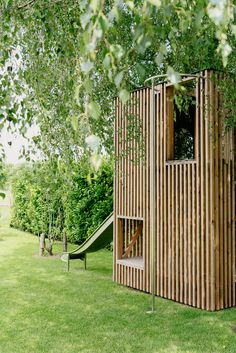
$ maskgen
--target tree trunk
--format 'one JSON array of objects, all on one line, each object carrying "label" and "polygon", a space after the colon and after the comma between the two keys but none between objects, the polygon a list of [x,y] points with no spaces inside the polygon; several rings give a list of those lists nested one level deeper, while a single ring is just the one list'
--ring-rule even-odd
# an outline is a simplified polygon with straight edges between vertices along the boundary
[{"label": "tree trunk", "polygon": [[49,239],[48,246],[47,250],[50,256],[54,255],[53,254],[52,250],[53,252],[53,240],[51,236],[49,234],[48,237],[48,241]]},{"label": "tree trunk", "polygon": [[63,232],[63,252],[67,252],[67,236],[65,232]]},{"label": "tree trunk", "polygon": [[52,252],[53,248],[53,238],[51,233],[52,231],[52,226],[53,216],[52,212],[49,212],[49,224],[48,239],[48,246],[47,250],[50,256],[54,255],[53,254]]},{"label": "tree trunk", "polygon": [[39,250],[39,256],[44,256],[45,244],[45,233],[41,233],[40,235]]}]

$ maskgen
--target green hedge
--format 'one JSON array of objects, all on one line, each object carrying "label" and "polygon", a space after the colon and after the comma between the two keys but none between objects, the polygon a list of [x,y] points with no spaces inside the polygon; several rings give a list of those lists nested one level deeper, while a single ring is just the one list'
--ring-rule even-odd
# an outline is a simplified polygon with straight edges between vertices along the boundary
[{"label": "green hedge", "polygon": [[102,166],[97,174],[88,183],[87,172],[88,171],[79,169],[74,177],[71,190],[68,194],[68,201],[65,207],[65,224],[66,232],[70,241],[80,243],[84,241],[113,210],[113,170],[110,164],[106,161]]},{"label": "green hedge", "polygon": [[37,164],[32,167],[23,167],[18,171],[13,180],[13,195],[14,199],[13,216],[11,222],[11,226],[37,235],[43,232],[53,235],[54,239],[61,239],[63,232],[66,232],[69,241],[79,243],[83,242],[113,210],[113,169],[110,160],[104,160],[103,164],[98,172],[88,178],[89,172],[89,168],[86,163],[82,163],[70,171],[73,176],[65,187],[65,181],[66,175],[55,178],[58,173],[58,165],[47,162]]},{"label": "green hedge", "polygon": [[35,170],[29,167],[23,167],[17,171],[12,184],[13,198],[14,198],[13,215],[11,221],[11,226],[22,230],[30,232],[34,234],[39,234],[43,232],[48,233],[48,219],[46,203],[40,184],[35,176]]}]

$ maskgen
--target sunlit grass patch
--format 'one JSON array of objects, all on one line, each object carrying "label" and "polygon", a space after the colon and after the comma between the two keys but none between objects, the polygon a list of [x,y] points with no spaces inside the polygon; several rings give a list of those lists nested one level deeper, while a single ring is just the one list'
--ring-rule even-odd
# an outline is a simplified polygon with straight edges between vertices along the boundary
[{"label": "sunlit grass patch", "polygon": [[11,213],[10,207],[5,205],[0,205],[0,226],[8,226],[9,224],[10,217]]},{"label": "sunlit grass patch", "polygon": [[55,247],[55,256],[42,258],[38,257],[38,240],[35,236],[4,227],[0,229],[0,290],[1,303],[0,308],[1,327],[0,342],[0,353],[59,353],[157,353],[177,353],[181,352],[206,353],[235,352],[236,342],[236,335],[232,328],[236,323],[236,309],[229,309],[215,313],[211,313],[189,307],[156,297],[156,312],[153,316],[146,314],[151,302],[150,295],[124,287],[112,282],[112,253],[106,250],[88,255],[87,268],[85,272],[82,261],[76,260],[71,262],[71,269],[69,273],[64,271],[64,267],[58,256],[62,249],[61,243],[57,243]]}]

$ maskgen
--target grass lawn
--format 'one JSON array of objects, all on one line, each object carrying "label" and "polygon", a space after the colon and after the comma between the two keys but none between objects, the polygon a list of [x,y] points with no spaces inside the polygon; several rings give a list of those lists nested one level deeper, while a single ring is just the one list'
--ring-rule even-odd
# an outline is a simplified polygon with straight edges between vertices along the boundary
[{"label": "grass lawn", "polygon": [[[106,250],[88,256],[87,271],[83,270],[83,262],[76,260],[71,262],[71,271],[67,274],[63,269],[63,265],[58,256],[38,258],[38,240],[35,236],[9,228],[6,223],[7,209],[0,208],[0,213],[4,213],[0,232],[0,353],[108,353],[122,353],[126,352],[139,353],[162,353],[193,352],[205,353],[236,352],[236,335],[231,327],[236,327],[236,308],[226,310],[214,313],[210,313],[182,305],[160,298],[156,299],[157,312],[153,315],[145,314],[151,302],[150,296],[146,294],[120,286],[112,282],[112,254]],[[61,251],[58,243],[56,251]]]}]

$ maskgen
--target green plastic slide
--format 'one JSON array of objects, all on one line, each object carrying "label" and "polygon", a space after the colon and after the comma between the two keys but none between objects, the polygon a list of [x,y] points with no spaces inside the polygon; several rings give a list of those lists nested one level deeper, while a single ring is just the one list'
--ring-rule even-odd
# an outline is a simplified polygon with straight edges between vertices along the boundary
[{"label": "green plastic slide", "polygon": [[113,225],[114,217],[113,213],[108,216],[100,226],[86,239],[84,243],[74,250],[70,252],[64,253],[63,254],[61,258],[62,261],[67,262],[67,268],[69,271],[69,261],[73,259],[80,259],[85,261],[85,269],[86,267],[86,253],[90,253],[95,252],[105,247],[110,244],[113,239]]}]

